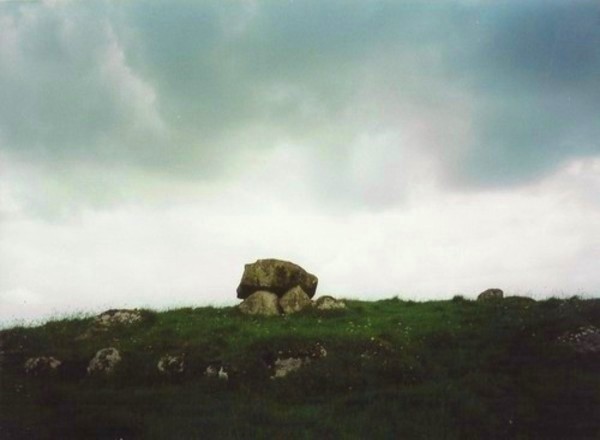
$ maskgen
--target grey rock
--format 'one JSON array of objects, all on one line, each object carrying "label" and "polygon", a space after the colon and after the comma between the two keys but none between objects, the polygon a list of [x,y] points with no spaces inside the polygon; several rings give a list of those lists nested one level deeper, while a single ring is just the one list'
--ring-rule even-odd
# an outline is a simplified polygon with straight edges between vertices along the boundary
[{"label": "grey rock", "polygon": [[277,259],[261,259],[253,263],[245,265],[244,271],[239,285],[237,289],[237,297],[241,299],[245,299],[256,291],[265,290],[273,293],[280,297],[293,287],[300,286],[311,299],[314,296],[317,288],[318,280],[316,276],[307,272],[301,267],[291,262]]},{"label": "grey rock", "polygon": [[113,372],[116,367],[121,361],[121,357],[119,351],[112,347],[99,350],[91,361],[88,365],[87,370],[88,375],[97,374],[109,374]]},{"label": "grey rock", "polygon": [[297,286],[287,291],[280,299],[279,304],[284,314],[290,314],[299,312],[312,306],[312,302],[308,295],[304,291],[301,287]]},{"label": "grey rock", "polygon": [[274,316],[280,314],[280,309],[278,297],[273,293],[266,291],[257,291],[246,298],[238,307],[241,312],[245,314],[252,315]]},{"label": "grey rock", "polygon": [[94,320],[94,324],[99,327],[110,327],[114,325],[126,325],[141,322],[143,318],[142,314],[139,310],[119,309],[112,309],[99,314]]},{"label": "grey rock", "polygon": [[185,362],[183,356],[167,355],[161,357],[157,365],[159,372],[164,375],[170,376],[174,376],[179,375],[183,373],[185,369]]},{"label": "grey rock", "polygon": [[214,378],[225,381],[229,380],[230,373],[230,369],[226,366],[220,362],[215,362],[217,363],[212,363],[207,366],[205,370],[204,375],[210,378]]},{"label": "grey rock", "polygon": [[41,356],[39,357],[34,357],[27,359],[24,365],[24,369],[26,374],[35,376],[39,376],[53,374],[55,373],[62,363],[61,361],[53,357]]},{"label": "grey rock", "polygon": [[578,353],[585,354],[589,354],[600,353],[600,329],[593,326],[589,326],[585,327],[581,327],[574,331],[565,333],[559,338],[559,342],[563,343],[569,346]]},{"label": "grey rock", "polygon": [[305,363],[309,362],[308,360],[300,358],[278,358],[275,360],[273,374],[272,378],[276,379],[285,377],[292,372],[299,370]]},{"label": "grey rock", "polygon": [[264,359],[268,367],[272,372],[271,379],[277,379],[282,378],[295,371],[313,362],[327,357],[327,350],[319,343],[310,345],[299,348],[281,350],[274,354],[268,356],[269,359]]},{"label": "grey rock", "polygon": [[326,295],[327,296],[322,296],[317,299],[315,303],[315,307],[319,310],[336,310],[345,309],[346,305],[343,301],[335,299],[334,297]]},{"label": "grey rock", "polygon": [[491,288],[482,292],[478,295],[477,300],[479,301],[498,300],[503,298],[503,292],[501,289],[495,288]]}]

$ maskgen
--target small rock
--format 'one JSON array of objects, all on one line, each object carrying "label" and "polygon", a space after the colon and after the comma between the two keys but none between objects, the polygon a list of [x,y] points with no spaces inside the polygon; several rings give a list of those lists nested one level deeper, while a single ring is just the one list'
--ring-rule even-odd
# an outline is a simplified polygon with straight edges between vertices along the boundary
[{"label": "small rock", "polygon": [[114,326],[125,325],[130,325],[139,323],[144,319],[144,315],[142,311],[135,309],[112,309],[102,313],[95,317],[90,326],[85,332],[75,338],[75,341],[87,340],[107,331]]},{"label": "small rock", "polygon": [[298,312],[303,310],[312,306],[312,302],[308,295],[304,291],[299,285],[287,291],[279,300],[279,304],[282,310],[286,314],[290,314]]},{"label": "small rock", "polygon": [[109,374],[113,372],[115,368],[121,360],[121,356],[117,349],[110,347],[99,350],[94,357],[90,362],[87,368],[87,372],[89,375],[97,373]]},{"label": "small rock", "polygon": [[99,327],[109,327],[117,324],[126,325],[133,324],[142,321],[142,314],[139,310],[119,309],[112,309],[99,314],[94,320],[94,324]]},{"label": "small rock", "polygon": [[346,305],[343,301],[335,299],[334,297],[326,295],[327,296],[322,296],[317,299],[315,303],[315,307],[319,310],[336,310],[345,309]]},{"label": "small rock", "polygon": [[263,291],[258,291],[247,297],[238,307],[240,311],[245,314],[254,315],[260,315],[271,316],[280,314],[280,308],[278,298],[274,293]]},{"label": "small rock", "polygon": [[498,300],[503,298],[503,292],[501,289],[495,288],[485,290],[478,295],[477,300],[479,301]]},{"label": "small rock", "polygon": [[299,370],[306,361],[305,359],[299,358],[277,358],[274,363],[274,373],[272,378],[282,378],[286,376],[291,372]]},{"label": "small rock", "polygon": [[317,343],[313,345],[315,346],[310,347],[308,351],[307,352],[309,358],[314,359],[319,359],[327,357],[327,350],[319,343]]},{"label": "small rock", "polygon": [[600,353],[600,329],[593,326],[589,326],[585,327],[581,327],[574,331],[566,333],[558,338],[559,342],[569,345],[572,348],[577,352],[583,354],[587,354]]},{"label": "small rock", "polygon": [[53,357],[39,356],[41,357],[34,357],[27,359],[24,365],[24,369],[26,374],[36,376],[46,375],[55,373],[62,363],[61,361]]},{"label": "small rock", "polygon": [[205,370],[205,376],[213,378],[218,378],[216,379],[227,381],[229,378],[229,370],[226,366],[219,362],[217,362],[208,365]]},{"label": "small rock", "polygon": [[173,376],[174,375],[178,375],[183,373],[185,368],[185,364],[183,356],[176,356],[166,355],[161,357],[157,365],[158,369],[161,374]]},{"label": "small rock", "polygon": [[314,296],[317,288],[318,280],[316,276],[307,272],[301,267],[291,262],[277,259],[263,259],[251,264],[246,264],[244,270],[240,283],[237,289],[237,297],[241,299],[245,299],[255,292],[265,290],[274,293],[278,296],[282,296],[293,287],[300,286],[311,299]]},{"label": "small rock", "polygon": [[266,363],[268,368],[272,370],[272,379],[286,377],[290,373],[299,369],[304,366],[327,356],[327,350],[319,343],[299,349],[278,350],[277,355],[272,354],[268,354],[263,357],[263,361]]}]

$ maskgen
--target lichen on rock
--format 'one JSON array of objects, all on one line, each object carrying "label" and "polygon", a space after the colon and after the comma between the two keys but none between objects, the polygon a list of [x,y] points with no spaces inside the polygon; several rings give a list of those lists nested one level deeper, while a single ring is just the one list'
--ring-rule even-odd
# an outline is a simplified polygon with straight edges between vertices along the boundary
[{"label": "lichen on rock", "polygon": [[265,290],[273,293],[280,297],[292,288],[299,285],[311,299],[315,294],[318,282],[318,278],[314,275],[308,272],[298,265],[289,261],[274,259],[259,259],[254,263],[246,264],[244,270],[240,283],[237,289],[237,297],[241,299],[245,299],[255,292]]},{"label": "lichen on rock", "polygon": [[346,309],[346,305],[344,301],[338,300],[331,296],[327,295],[318,298],[315,302],[315,307],[319,310],[339,310]]},{"label": "lichen on rock", "polygon": [[183,356],[165,355],[160,358],[157,365],[157,369],[161,374],[169,376],[173,376],[182,374],[185,370],[185,361]]},{"label": "lichen on rock", "polygon": [[582,354],[587,354],[600,353],[600,329],[593,326],[589,326],[585,327],[581,327],[574,331],[568,332],[559,337],[558,341],[569,346],[575,351]]},{"label": "lichen on rock", "polygon": [[28,358],[24,364],[24,369],[26,374],[36,376],[46,375],[55,373],[62,363],[61,361],[51,356],[40,356],[38,357]]},{"label": "lichen on rock", "polygon": [[101,327],[109,327],[115,325],[126,325],[141,322],[143,318],[140,310],[135,309],[131,310],[127,309],[112,309],[99,314],[94,320],[94,325]]},{"label": "lichen on rock", "polygon": [[308,295],[304,291],[299,285],[287,291],[279,300],[279,303],[282,311],[286,314],[290,314],[302,311],[312,306],[312,302]]},{"label": "lichen on rock", "polygon": [[272,316],[281,314],[278,296],[273,293],[266,291],[257,291],[245,299],[238,307],[242,313],[250,315],[257,315]]},{"label": "lichen on rock", "polygon": [[490,288],[480,293],[477,298],[478,301],[487,301],[500,300],[503,298],[504,294],[502,290],[497,288]]},{"label": "lichen on rock", "polygon": [[113,372],[118,364],[121,362],[121,357],[119,351],[112,347],[99,350],[94,357],[90,362],[87,368],[87,373],[90,375],[99,373],[104,374],[109,374]]}]

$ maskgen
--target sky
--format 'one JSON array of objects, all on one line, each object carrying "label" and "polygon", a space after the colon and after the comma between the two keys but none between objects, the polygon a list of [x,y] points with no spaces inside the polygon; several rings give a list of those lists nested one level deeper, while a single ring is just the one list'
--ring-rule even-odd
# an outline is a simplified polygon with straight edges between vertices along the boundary
[{"label": "sky", "polygon": [[0,1],[0,325],[32,322],[81,312],[94,313],[108,308],[234,305],[244,263],[271,257],[294,261],[319,277],[318,294],[369,300],[396,296],[415,300],[444,299],[460,293],[470,299],[486,288],[500,287],[509,295],[550,296],[600,296],[600,2],[589,0],[463,0],[399,1],[360,0],[230,1],[148,1]]}]

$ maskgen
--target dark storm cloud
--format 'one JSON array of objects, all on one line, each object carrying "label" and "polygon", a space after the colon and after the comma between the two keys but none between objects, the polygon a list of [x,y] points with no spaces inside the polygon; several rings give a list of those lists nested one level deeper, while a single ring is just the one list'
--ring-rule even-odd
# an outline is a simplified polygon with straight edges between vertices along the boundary
[{"label": "dark storm cloud", "polygon": [[524,2],[524,4],[505,4],[483,9],[479,23],[485,34],[466,66],[474,67],[477,73],[468,77],[479,96],[475,142],[466,158],[465,167],[458,170],[477,182],[493,185],[518,182],[552,169],[567,158],[600,153],[600,18],[600,4],[592,2]]},{"label": "dark storm cloud", "polygon": [[[74,2],[46,7],[39,4],[0,5],[3,22],[0,69],[0,141],[4,150],[35,163],[84,161],[163,171],[170,176],[209,177],[230,166],[244,149],[264,154],[283,141],[304,149],[318,159],[312,181],[365,203],[383,191],[356,178],[356,149],[369,149],[368,138],[391,132],[389,144],[378,149],[377,155],[361,154],[364,164],[394,163],[379,179],[401,193],[402,184],[395,176],[408,174],[414,149],[435,159],[444,178],[463,185],[507,185],[530,180],[557,167],[569,158],[600,153],[600,4],[591,1],[473,2],[298,1],[294,2],[136,2]],[[378,196],[377,204],[393,203],[398,198]],[[424,126],[417,135],[405,135],[416,126]],[[469,129],[462,129],[461,120],[468,122]]]}]

